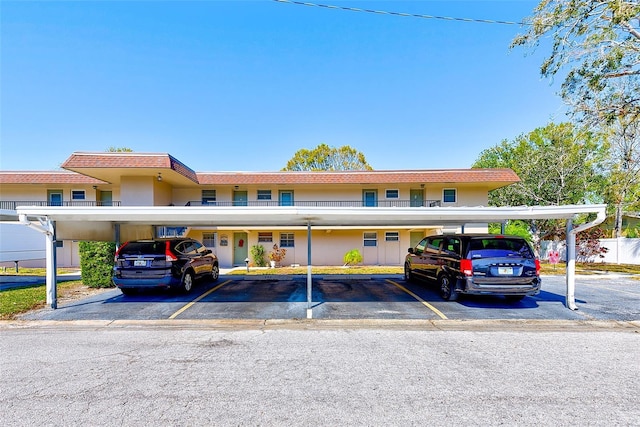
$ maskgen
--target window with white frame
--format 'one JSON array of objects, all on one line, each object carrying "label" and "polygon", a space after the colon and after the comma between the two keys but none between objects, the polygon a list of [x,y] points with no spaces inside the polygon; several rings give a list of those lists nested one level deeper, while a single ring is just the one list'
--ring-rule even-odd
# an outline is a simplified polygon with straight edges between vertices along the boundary
[{"label": "window with white frame", "polygon": [[216,247],[216,241],[217,233],[213,232],[203,232],[203,236],[202,241],[203,245],[207,247]]},{"label": "window with white frame", "polygon": [[294,247],[294,233],[280,233],[280,245],[278,245],[282,248],[289,248]]},{"label": "window with white frame", "polygon": [[71,196],[72,200],[85,200],[86,197],[85,190],[72,190],[71,192]]},{"label": "window with white frame", "polygon": [[398,199],[399,197],[399,190],[397,189],[386,189],[386,198],[389,199]]},{"label": "window with white frame", "polygon": [[444,189],[443,192],[443,203],[455,203],[456,201],[456,189]]},{"label": "window with white frame", "polygon": [[377,232],[365,232],[363,235],[363,245],[366,247],[373,247],[377,246]]},{"label": "window with white frame", "polygon": [[259,232],[258,235],[258,242],[266,242],[271,243],[273,240],[273,233],[271,232]]},{"label": "window with white frame", "polygon": [[385,235],[385,241],[390,242],[395,242],[399,241],[399,232],[386,232]]}]

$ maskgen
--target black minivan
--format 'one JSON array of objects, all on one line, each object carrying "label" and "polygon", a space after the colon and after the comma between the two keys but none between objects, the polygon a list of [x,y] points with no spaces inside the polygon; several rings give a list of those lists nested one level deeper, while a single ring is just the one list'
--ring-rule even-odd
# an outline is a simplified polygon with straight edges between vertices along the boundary
[{"label": "black minivan", "polygon": [[539,293],[541,285],[540,272],[540,264],[528,242],[523,238],[515,236],[468,234],[438,235],[426,237],[413,248],[409,248],[404,265],[405,280],[410,281],[416,278],[437,282],[441,297],[446,300],[456,300],[459,294],[481,294],[504,295],[508,300],[518,301],[529,295],[535,295]]},{"label": "black minivan", "polygon": [[196,240],[188,238],[167,238],[159,239],[131,241],[122,245],[115,254],[115,262],[112,281],[125,294],[129,294],[144,288],[178,288],[187,293],[191,291],[195,280],[202,277],[210,277],[214,282],[219,276],[219,265],[217,257],[201,243]]}]

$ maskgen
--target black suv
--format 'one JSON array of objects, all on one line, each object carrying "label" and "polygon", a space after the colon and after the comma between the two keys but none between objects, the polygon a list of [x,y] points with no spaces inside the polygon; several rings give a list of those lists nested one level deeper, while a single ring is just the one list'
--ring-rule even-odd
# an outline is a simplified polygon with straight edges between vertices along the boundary
[{"label": "black suv", "polygon": [[185,292],[191,292],[195,279],[208,276],[214,281],[218,279],[219,273],[219,265],[217,257],[201,243],[193,239],[185,238],[168,238],[162,239],[130,241],[122,245],[115,254],[115,262],[113,276],[113,283],[125,294],[130,294],[141,288],[179,288]]},{"label": "black suv", "polygon": [[404,265],[404,274],[407,281],[419,278],[438,282],[441,297],[446,300],[456,300],[459,294],[484,294],[503,295],[509,300],[518,301],[528,295],[535,295],[539,293],[541,284],[539,260],[535,257],[534,252],[525,239],[515,236],[459,234],[455,235],[439,235],[426,237],[414,248],[409,248]]}]

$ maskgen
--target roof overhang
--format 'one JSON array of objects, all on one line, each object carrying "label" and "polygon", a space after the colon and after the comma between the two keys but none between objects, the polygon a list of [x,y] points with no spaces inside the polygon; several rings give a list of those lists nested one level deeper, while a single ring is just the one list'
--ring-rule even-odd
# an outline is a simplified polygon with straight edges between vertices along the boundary
[{"label": "roof overhang", "polygon": [[563,206],[501,207],[456,207],[402,208],[364,207],[360,208],[294,207],[123,207],[16,207],[17,216],[25,215],[30,218],[43,217],[56,222],[93,222],[147,225],[203,226],[247,227],[290,226],[321,226],[325,227],[392,226],[410,228],[441,225],[456,225],[472,223],[500,222],[509,219],[570,219],[580,214],[592,214],[604,215],[606,205],[567,205]]}]

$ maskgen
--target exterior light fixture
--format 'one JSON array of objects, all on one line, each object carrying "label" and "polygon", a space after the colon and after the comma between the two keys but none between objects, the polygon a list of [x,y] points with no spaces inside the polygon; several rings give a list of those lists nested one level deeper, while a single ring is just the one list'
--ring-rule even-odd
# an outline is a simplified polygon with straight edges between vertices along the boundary
[{"label": "exterior light fixture", "polygon": [[159,172],[157,177],[157,181],[159,182],[162,182],[162,179],[161,172]]}]

